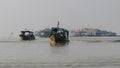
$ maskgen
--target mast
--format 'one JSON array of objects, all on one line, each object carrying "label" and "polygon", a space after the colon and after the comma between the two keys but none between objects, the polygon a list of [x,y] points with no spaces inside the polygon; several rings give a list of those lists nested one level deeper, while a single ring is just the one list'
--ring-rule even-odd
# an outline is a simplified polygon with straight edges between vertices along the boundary
[{"label": "mast", "polygon": [[58,20],[57,28],[59,28],[59,22]]}]

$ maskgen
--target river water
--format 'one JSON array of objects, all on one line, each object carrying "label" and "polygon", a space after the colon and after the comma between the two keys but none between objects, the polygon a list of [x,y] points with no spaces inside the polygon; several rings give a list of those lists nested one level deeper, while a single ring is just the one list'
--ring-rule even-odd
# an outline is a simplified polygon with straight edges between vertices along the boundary
[{"label": "river water", "polygon": [[48,38],[41,38],[41,39],[33,41],[1,41],[0,44],[0,68],[120,68],[120,42],[103,41],[101,42],[94,42],[80,41],[79,38],[74,38],[74,40],[71,40],[69,44],[65,45],[57,46],[50,46]]}]

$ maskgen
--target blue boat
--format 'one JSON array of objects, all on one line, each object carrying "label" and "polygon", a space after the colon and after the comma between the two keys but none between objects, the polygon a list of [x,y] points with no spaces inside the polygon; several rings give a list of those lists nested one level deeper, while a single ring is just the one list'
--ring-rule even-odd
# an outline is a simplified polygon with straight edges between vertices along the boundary
[{"label": "blue boat", "polygon": [[59,21],[57,27],[52,27],[51,32],[49,37],[51,41],[51,43],[64,43],[69,42],[69,31],[63,28],[59,28]]}]

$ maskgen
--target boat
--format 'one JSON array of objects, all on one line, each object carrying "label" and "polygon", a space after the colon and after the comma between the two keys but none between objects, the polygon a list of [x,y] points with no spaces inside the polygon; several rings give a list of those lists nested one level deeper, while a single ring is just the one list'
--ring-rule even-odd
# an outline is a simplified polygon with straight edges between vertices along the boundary
[{"label": "boat", "polygon": [[53,44],[60,43],[64,43],[69,42],[69,31],[63,28],[59,28],[59,20],[58,23],[57,27],[52,27],[49,38],[50,38],[51,42],[49,43]]},{"label": "boat", "polygon": [[27,30],[23,31],[22,30],[20,35],[19,35],[22,41],[23,40],[35,40],[35,37],[33,33],[34,33],[34,32]]},{"label": "boat", "polygon": [[39,31],[35,31],[35,36],[44,38],[48,38],[50,34],[51,30],[50,28],[46,28],[44,29]]}]

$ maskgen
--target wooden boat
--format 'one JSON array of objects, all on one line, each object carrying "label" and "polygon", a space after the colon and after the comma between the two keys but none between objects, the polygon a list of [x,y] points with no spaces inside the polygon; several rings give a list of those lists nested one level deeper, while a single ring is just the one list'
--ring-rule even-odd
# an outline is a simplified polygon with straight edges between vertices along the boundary
[{"label": "wooden boat", "polygon": [[50,43],[53,44],[60,43],[64,43],[69,42],[69,31],[63,28],[59,28],[59,21],[57,27],[53,27],[51,30],[50,36],[49,37],[51,41]]},{"label": "wooden boat", "polygon": [[29,31],[21,31],[21,34],[19,35],[22,41],[23,40],[35,40],[35,36],[32,34],[35,32]]}]

